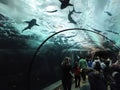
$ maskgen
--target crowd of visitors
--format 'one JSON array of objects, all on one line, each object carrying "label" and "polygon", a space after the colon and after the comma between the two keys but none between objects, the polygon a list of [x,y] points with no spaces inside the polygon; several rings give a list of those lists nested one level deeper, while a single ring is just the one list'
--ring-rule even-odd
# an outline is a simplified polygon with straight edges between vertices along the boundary
[{"label": "crowd of visitors", "polygon": [[108,90],[108,86],[110,89],[111,90],[120,90],[120,55],[118,55],[118,58],[115,63],[112,63],[112,60],[110,58],[104,59],[98,56],[94,57],[93,59],[91,58],[80,57],[78,61],[77,59],[74,63],[71,63],[71,58],[69,57],[65,57],[61,64],[62,72],[62,83],[64,90],[71,90],[71,87],[73,79],[75,80],[75,88],[80,88],[80,82],[82,83],[86,83],[86,79],[88,80],[90,88],[90,90]]}]

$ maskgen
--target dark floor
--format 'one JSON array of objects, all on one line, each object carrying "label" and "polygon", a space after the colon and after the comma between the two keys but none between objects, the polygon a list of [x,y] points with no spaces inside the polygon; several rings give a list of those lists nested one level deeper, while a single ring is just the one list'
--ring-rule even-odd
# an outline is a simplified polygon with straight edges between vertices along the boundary
[{"label": "dark floor", "polygon": [[[73,82],[72,87],[72,89],[70,90],[91,90],[89,89],[89,85],[88,81],[87,81],[83,83],[83,81],[81,81],[80,86],[80,88],[75,88],[75,84]],[[59,87],[54,90],[63,90],[62,86]]]}]

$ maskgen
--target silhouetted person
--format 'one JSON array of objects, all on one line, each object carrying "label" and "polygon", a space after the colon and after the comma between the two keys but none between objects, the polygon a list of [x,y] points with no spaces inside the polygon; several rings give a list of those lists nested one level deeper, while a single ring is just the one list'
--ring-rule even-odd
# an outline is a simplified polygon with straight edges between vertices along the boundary
[{"label": "silhouetted person", "polygon": [[112,71],[110,67],[110,61],[106,60],[105,63],[106,66],[105,67],[103,70],[103,73],[107,83],[107,85],[110,85],[113,81],[112,75]]},{"label": "silhouetted person", "polygon": [[27,24],[28,22],[28,26],[22,30],[22,32],[28,29],[30,29],[34,26],[36,26],[34,25],[38,26],[40,25],[36,24],[36,19],[32,19],[31,21],[26,21]]},{"label": "silhouetted person", "polygon": [[71,75],[72,71],[72,67],[70,63],[70,58],[69,57],[65,57],[61,64],[62,72],[62,83],[64,90],[71,90],[72,80],[73,76]]},{"label": "silhouetted person", "polygon": [[93,62],[91,58],[89,58],[87,62],[89,68],[93,68],[92,67]]},{"label": "silhouetted person", "polygon": [[113,71],[112,76],[113,77],[115,82],[112,86],[112,88],[111,86],[112,90],[120,90],[120,55],[118,59],[111,67]]},{"label": "silhouetted person", "polygon": [[76,61],[74,66],[73,69],[75,80],[75,88],[80,87],[80,83],[81,77],[80,72],[80,68],[77,61]]},{"label": "silhouetted person", "polygon": [[74,6],[68,2],[70,2],[70,0],[59,0],[61,3],[61,7],[59,8],[63,9],[67,7],[68,6]]},{"label": "silhouetted person", "polygon": [[86,59],[82,57],[79,61],[79,65],[82,71],[81,72],[81,76],[83,80],[83,82],[86,82],[86,73],[87,67],[87,63]]},{"label": "silhouetted person", "polygon": [[93,71],[88,74],[88,79],[90,86],[90,90],[107,90],[107,84],[103,74],[101,70],[102,69],[100,63],[99,62],[95,62],[94,69]]}]

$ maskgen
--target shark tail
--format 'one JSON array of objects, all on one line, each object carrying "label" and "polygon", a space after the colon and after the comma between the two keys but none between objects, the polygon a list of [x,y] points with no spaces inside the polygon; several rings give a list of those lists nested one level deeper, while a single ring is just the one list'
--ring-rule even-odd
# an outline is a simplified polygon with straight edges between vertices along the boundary
[{"label": "shark tail", "polygon": [[27,27],[23,29],[22,32],[28,29]]},{"label": "shark tail", "polygon": [[68,6],[72,6],[74,5],[69,3]]},{"label": "shark tail", "polygon": [[38,26],[40,25],[36,24],[34,25]]}]

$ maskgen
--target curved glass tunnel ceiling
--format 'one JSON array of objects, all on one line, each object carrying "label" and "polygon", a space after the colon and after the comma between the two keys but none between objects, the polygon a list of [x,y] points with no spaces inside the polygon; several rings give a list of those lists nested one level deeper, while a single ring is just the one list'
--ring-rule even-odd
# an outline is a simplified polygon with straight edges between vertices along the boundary
[{"label": "curved glass tunnel ceiling", "polygon": [[[34,48],[38,47],[38,45],[42,43],[46,38],[55,33],[62,30],[72,28],[84,28],[101,34],[107,37],[113,41],[115,45],[120,46],[120,29],[119,31],[120,25],[120,13],[119,11],[120,7],[118,4],[120,1],[118,0],[102,0],[98,1],[92,0],[85,0],[87,1],[82,0],[76,1],[78,0],[70,0],[70,3],[74,6],[65,6],[67,7],[61,9],[61,2],[58,0],[54,1],[48,0],[21,0],[17,1],[13,0],[1,0],[0,3],[1,7],[0,12],[1,13],[0,18],[0,24],[1,24],[0,28],[1,34],[1,38],[16,41],[14,42],[18,41],[19,44],[9,45],[13,48],[28,48],[26,47]],[[107,40],[99,35],[95,33],[86,31],[74,30],[76,31],[71,31],[63,32],[55,36],[54,37],[53,39],[49,41],[49,44],[57,42],[60,44],[71,44],[73,47],[77,47],[82,48],[80,47],[91,48],[98,47],[103,48],[107,48],[102,44],[108,41]],[[2,45],[0,46],[4,47],[6,46]],[[31,24],[29,23],[32,22]],[[27,25],[29,24],[30,26]]]}]

